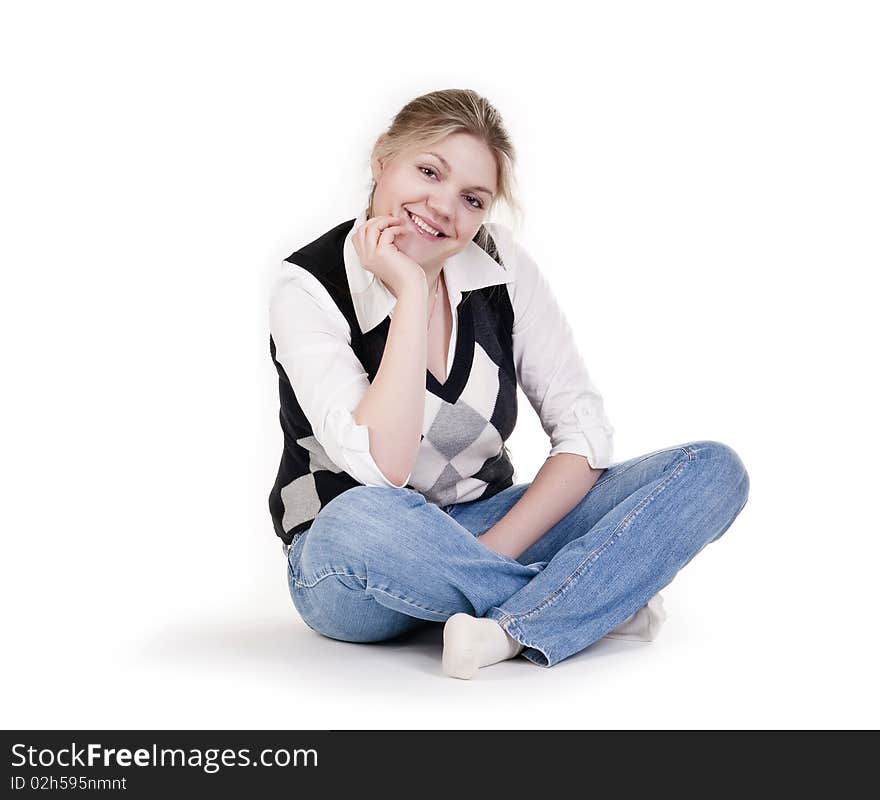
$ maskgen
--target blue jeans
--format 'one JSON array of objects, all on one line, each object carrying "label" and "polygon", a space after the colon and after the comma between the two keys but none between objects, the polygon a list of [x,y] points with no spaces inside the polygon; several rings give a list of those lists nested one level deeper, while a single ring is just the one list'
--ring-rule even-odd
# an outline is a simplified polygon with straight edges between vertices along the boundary
[{"label": "blue jeans", "polygon": [[293,603],[307,625],[326,637],[352,642],[369,642],[389,639],[460,612],[493,619],[524,647],[521,655],[547,668],[601,639],[648,602],[707,544],[716,540],[727,530],[747,502],[750,477],[735,450],[716,441],[696,441],[646,454],[606,468],[583,500],[515,560],[490,549],[478,541],[518,500],[531,484],[516,484],[486,499],[439,507],[412,489],[358,486],[337,496],[321,510],[308,530],[295,536],[288,554],[288,582]]}]

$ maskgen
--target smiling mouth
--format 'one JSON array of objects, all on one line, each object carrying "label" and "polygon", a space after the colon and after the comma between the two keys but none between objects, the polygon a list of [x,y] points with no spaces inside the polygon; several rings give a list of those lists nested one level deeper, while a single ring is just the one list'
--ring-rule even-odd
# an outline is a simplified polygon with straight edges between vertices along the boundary
[{"label": "smiling mouth", "polygon": [[421,228],[415,221],[412,214],[406,209],[404,210],[412,225],[420,236],[437,241],[444,238],[448,238],[441,231],[439,235],[434,235]]}]

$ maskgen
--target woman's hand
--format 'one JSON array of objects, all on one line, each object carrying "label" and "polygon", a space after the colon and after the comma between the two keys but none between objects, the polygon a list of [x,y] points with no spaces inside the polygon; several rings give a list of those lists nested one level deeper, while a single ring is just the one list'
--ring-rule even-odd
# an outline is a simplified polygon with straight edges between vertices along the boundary
[{"label": "woman's hand", "polygon": [[397,248],[394,243],[394,236],[403,229],[399,216],[381,215],[369,219],[354,231],[353,244],[363,267],[379,277],[396,298],[407,287],[420,281],[427,288],[426,276],[420,265]]}]

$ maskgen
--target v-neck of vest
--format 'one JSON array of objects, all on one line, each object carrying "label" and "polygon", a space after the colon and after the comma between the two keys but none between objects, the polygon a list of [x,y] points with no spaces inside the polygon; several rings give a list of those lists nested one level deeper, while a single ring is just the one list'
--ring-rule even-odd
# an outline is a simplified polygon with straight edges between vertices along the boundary
[{"label": "v-neck of vest", "polygon": [[426,386],[428,390],[450,404],[455,404],[466,386],[472,369],[475,342],[474,337],[474,327],[470,303],[460,302],[456,310],[458,317],[458,328],[455,351],[452,366],[445,382],[441,384],[430,370],[426,370]]}]

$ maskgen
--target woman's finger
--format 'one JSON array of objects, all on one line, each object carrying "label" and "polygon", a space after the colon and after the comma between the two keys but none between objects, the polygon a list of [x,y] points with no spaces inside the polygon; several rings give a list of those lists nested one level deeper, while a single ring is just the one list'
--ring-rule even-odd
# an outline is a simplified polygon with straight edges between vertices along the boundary
[{"label": "woman's finger", "polygon": [[400,228],[398,215],[381,215],[370,219],[357,229],[355,236],[360,238],[363,251],[361,258],[362,262],[369,263],[372,259],[377,248],[382,244],[386,244],[388,240],[381,241],[382,233],[390,227]]},{"label": "woman's finger", "polygon": [[372,223],[370,230],[378,236],[386,228],[391,225],[398,224],[400,221],[398,217],[390,215],[386,215],[371,219],[367,223],[368,225]]},{"label": "woman's finger", "polygon": [[395,235],[403,229],[402,225],[396,224],[398,225],[391,225],[383,229],[376,246],[385,246],[393,243]]}]

